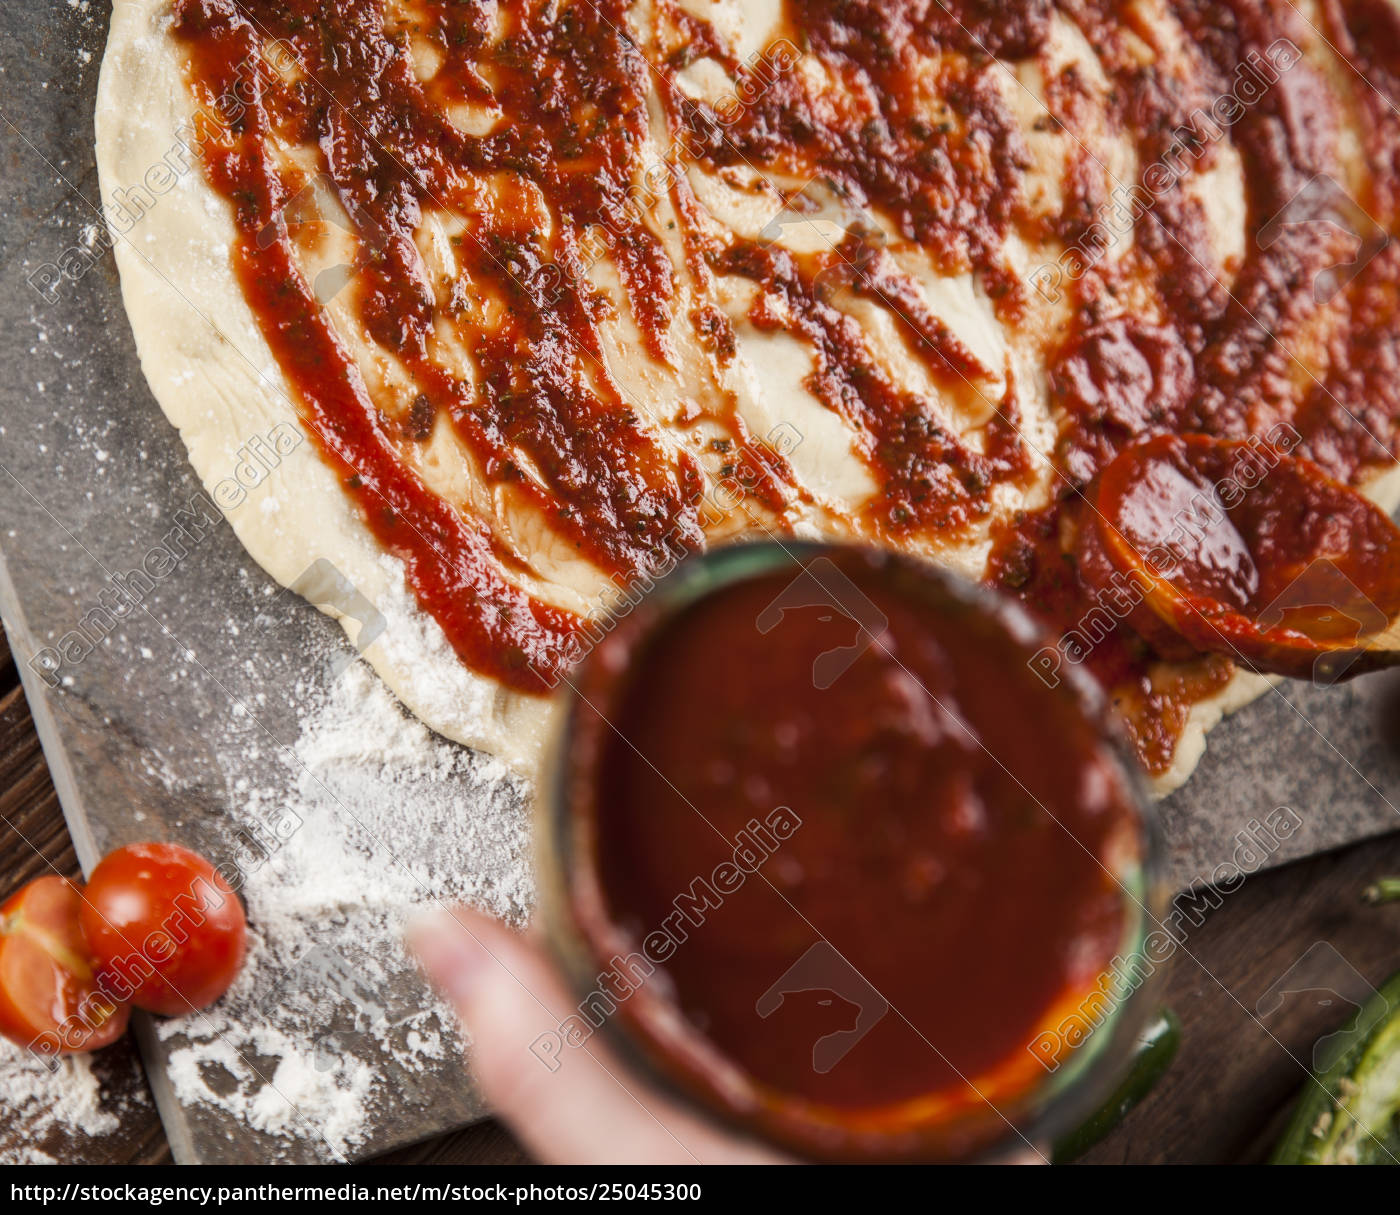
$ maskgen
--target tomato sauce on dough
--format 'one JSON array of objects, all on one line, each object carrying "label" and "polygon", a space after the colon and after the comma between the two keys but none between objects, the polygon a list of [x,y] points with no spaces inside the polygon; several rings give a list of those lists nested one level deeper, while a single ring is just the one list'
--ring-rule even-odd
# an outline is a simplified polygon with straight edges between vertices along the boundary
[{"label": "tomato sauce on dough", "polygon": [[[1092,479],[1126,444],[1157,433],[1243,438],[1286,422],[1302,437],[1299,452],[1342,482],[1362,484],[1393,454],[1400,406],[1400,246],[1396,242],[1400,17],[1382,2],[1320,6],[1317,18],[1334,52],[1369,79],[1346,113],[1322,71],[1287,52],[1317,40],[1290,4],[1257,0],[1186,0],[1170,7],[1189,44],[1168,63],[1142,15],[1108,2],[815,0],[783,5],[780,35],[843,85],[830,104],[818,104],[798,63],[740,61],[706,20],[666,0],[656,3],[659,46],[642,54],[622,0],[556,6],[522,0],[394,6],[358,0],[175,0],[175,33],[186,50],[204,171],[236,217],[235,270],[261,329],[298,396],[297,410],[381,546],[402,558],[411,588],[469,666],[524,692],[554,685],[582,621],[520,588],[515,559],[487,528],[427,490],[394,445],[448,425],[491,482],[542,511],[552,532],[604,574],[631,576],[704,546],[703,471],[693,453],[660,443],[602,367],[605,300],[588,284],[580,233],[604,230],[627,310],[651,356],[665,362],[679,273],[748,279],[760,288],[746,320],[760,331],[792,333],[815,353],[806,388],[850,429],[876,489],[857,521],[863,534],[898,548],[914,537],[965,536],[992,517],[998,497],[1029,486],[1038,454],[1021,431],[1014,370],[999,401],[980,402],[980,358],[923,307],[878,240],[853,229],[836,255],[815,265],[774,246],[686,224],[682,267],[629,198],[654,95],[683,158],[718,173],[750,166],[814,180],[880,217],[945,275],[971,274],[1005,325],[1023,323],[1034,287],[1007,265],[1007,242],[1085,241],[1115,198],[1086,147],[1073,163],[1058,214],[1037,213],[1026,196],[1027,134],[1006,99],[1003,60],[1033,60],[1045,77],[1043,127],[1073,131],[1085,118],[1086,81],[1052,65],[1055,23],[1070,20],[1094,49],[1108,82],[1106,123],[1129,141],[1140,171],[1130,248],[1066,282],[1070,319],[1046,344],[1050,394],[1062,421],[1049,456],[1056,476],[1049,502],[996,521],[987,578],[1063,632],[1095,606],[1063,545],[1063,519]],[[400,416],[375,399],[294,258],[286,208],[301,185],[272,146],[313,147],[357,241],[357,322],[411,374],[419,392]],[[1083,661],[1110,689],[1147,769],[1166,769],[1190,705],[1228,681],[1231,664],[1213,656],[1173,664],[1126,624],[1111,630]],[[946,400],[988,413],[975,441],[947,425],[910,386],[880,368],[837,292],[890,305],[924,373]],[[1210,227],[1191,183],[1225,155],[1200,119],[1219,112],[1244,173],[1244,246],[1226,281],[1211,272]],[[438,204],[472,219],[457,248],[463,277],[442,301],[423,284],[413,238],[425,208]],[[752,436],[732,417],[725,444],[755,501],[778,505],[793,486],[781,460],[758,458]],[[700,55],[754,86],[737,114],[721,114],[680,87],[679,74]],[[1371,177],[1355,198],[1332,181],[1342,121],[1353,124]],[[718,369],[736,357],[730,318],[703,307],[688,318]],[[476,135],[445,118],[446,104],[498,104],[511,119]],[[430,355],[445,330],[470,345],[475,375],[451,377]],[[430,44],[441,64],[429,83],[415,75],[408,38]],[[665,186],[682,220],[699,208],[680,173]],[[542,199],[554,227],[544,236],[525,201]],[[503,319],[487,332],[467,319],[484,306]],[[1186,160],[1192,172],[1162,182],[1152,171]],[[1250,81],[1248,105],[1213,110]]]}]

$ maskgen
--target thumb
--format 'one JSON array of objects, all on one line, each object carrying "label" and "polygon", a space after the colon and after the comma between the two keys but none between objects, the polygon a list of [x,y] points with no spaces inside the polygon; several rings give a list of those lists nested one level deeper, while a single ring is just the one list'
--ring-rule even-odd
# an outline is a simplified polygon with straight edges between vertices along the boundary
[{"label": "thumb", "polygon": [[565,984],[536,942],[475,911],[460,909],[432,917],[413,933],[412,943],[430,979],[454,1005],[470,1037],[472,1067],[488,1103],[540,1160],[552,1163],[681,1163],[773,1161],[777,1158],[757,1145],[729,1135],[665,1099],[631,1075],[595,1037],[579,1047],[563,1045],[559,1024],[578,1012]]}]

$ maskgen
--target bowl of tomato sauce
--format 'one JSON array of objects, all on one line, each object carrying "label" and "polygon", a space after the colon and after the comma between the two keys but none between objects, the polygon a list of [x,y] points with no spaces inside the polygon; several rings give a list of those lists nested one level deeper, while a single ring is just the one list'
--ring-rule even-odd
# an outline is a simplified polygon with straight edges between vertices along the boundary
[{"label": "bowl of tomato sauce", "polygon": [[1160,968],[1149,946],[1164,903],[1158,828],[1137,776],[1107,724],[1102,693],[1073,670],[1043,679],[1032,660],[1046,638],[1020,606],[916,558],[863,547],[790,543],[737,544],[691,559],[590,632],[591,648],[566,681],[562,722],[539,805],[541,920],[579,1001],[558,1034],[565,1050],[603,1038],[657,1085],[727,1127],[808,1159],[888,1161],[991,1159],[1047,1143],[1099,1105],[1122,1079],[1151,1002],[1144,994]]}]

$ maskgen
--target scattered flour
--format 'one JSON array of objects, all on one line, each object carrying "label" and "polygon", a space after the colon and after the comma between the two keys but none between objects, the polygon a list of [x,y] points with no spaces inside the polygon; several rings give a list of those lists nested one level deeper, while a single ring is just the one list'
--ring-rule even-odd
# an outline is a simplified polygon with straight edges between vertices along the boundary
[{"label": "scattered flour", "polygon": [[[119,1128],[121,1115],[137,1102],[146,1100],[131,1058],[106,1055],[99,1060],[83,1055],[64,1058],[52,1072],[33,1055],[0,1039],[0,1096],[5,1116],[0,1123],[0,1164],[58,1163],[71,1153],[80,1154],[83,1141],[111,1134]],[[124,1096],[113,1096],[113,1090],[121,1088]]]},{"label": "scattered flour", "polygon": [[[247,721],[239,738],[211,743],[187,723],[176,723],[169,744],[150,724],[138,776],[182,795],[201,782],[219,790],[229,834],[236,834],[250,924],[249,960],[230,994],[204,1013],[156,1023],[166,1058],[163,1081],[195,1118],[208,1111],[200,1139],[234,1138],[227,1122],[235,1120],[266,1137],[261,1159],[342,1159],[382,1129],[403,1123],[406,1107],[432,1112],[421,1123],[441,1125],[476,1112],[460,1064],[463,1042],[450,1011],[428,992],[402,945],[406,925],[430,908],[467,901],[512,922],[524,922],[533,901],[526,791],[502,764],[439,738],[414,720],[361,662],[329,681],[247,691],[234,715]],[[0,1164],[64,1160],[82,1140],[118,1133],[123,1112],[148,1099],[132,1054],[114,1050],[64,1061],[54,1073],[0,1040]],[[32,439],[38,452],[52,456],[52,476],[83,479],[93,512],[111,508],[103,481],[119,462],[107,453],[132,450],[125,414],[59,408]],[[101,343],[79,356],[75,326],[37,300],[31,311],[35,365],[47,368],[34,390],[63,401],[101,399],[91,386],[106,370]],[[380,609],[390,619],[386,644],[409,646],[424,662],[421,686],[444,718],[461,693],[460,665],[413,605],[400,577]],[[103,643],[134,668],[160,669],[169,686],[206,675],[200,654],[189,650],[170,662],[163,634],[135,617]],[[57,213],[44,233],[55,249],[94,247],[98,229],[90,206]],[[74,38],[99,47],[108,9],[84,0],[64,0]],[[299,702],[290,745],[259,735],[257,720],[284,695]],[[144,505],[152,524],[163,523],[169,504],[155,495]],[[90,72],[100,57],[80,48],[75,69]],[[239,1139],[233,1159],[246,1159],[251,1149]],[[144,823],[139,797],[132,797],[132,816]],[[189,820],[193,836],[208,824]]]},{"label": "scattered flour", "polygon": [[[462,1045],[450,1012],[428,992],[402,945],[406,925],[430,908],[467,901],[517,923],[525,918],[533,899],[528,818],[522,789],[501,763],[441,739],[410,717],[364,663],[349,666],[302,712],[299,738],[275,757],[286,781],[243,782],[231,791],[237,818],[250,837],[240,860],[250,923],[250,959],[233,991],[209,1012],[160,1023],[159,1034],[170,1048],[168,1078],[182,1104],[211,1106],[290,1147],[287,1158],[348,1158],[379,1124],[414,1102],[437,1106],[468,1098],[459,1060]],[[317,695],[298,687],[296,697]]]},{"label": "scattered flour", "polygon": [[[534,898],[524,791],[502,764],[439,738],[409,716],[367,666],[355,662],[318,693],[298,686],[300,733],[292,747],[263,746],[268,778],[238,783],[227,792],[250,927],[248,962],[230,994],[206,1012],[156,1023],[168,1053],[166,1079],[179,1102],[237,1120],[268,1139],[264,1159],[347,1159],[376,1129],[401,1118],[406,1103],[451,1120],[454,1100],[463,1120],[473,1112],[461,1060],[463,1044],[451,1014],[427,989],[403,947],[405,926],[431,908],[468,901],[510,921],[523,922]],[[0,1042],[0,1163],[45,1162],[80,1151],[81,1140],[116,1132],[122,1111],[145,1097],[131,1057],[106,1053],[65,1059],[53,1074],[21,1050]],[[238,757],[224,757],[229,771],[247,771],[247,745]],[[114,1087],[101,1082],[115,1065],[132,1072]],[[160,756],[151,755],[152,772],[173,782]],[[114,1100],[110,1087],[131,1095]]]},{"label": "scattered flour", "polygon": [[[220,604],[202,601],[204,549],[151,599],[154,616],[135,613],[102,644],[133,682],[123,713],[140,723],[142,746],[126,795],[134,821],[145,822],[144,790],[160,788],[166,805],[190,804],[186,822],[160,816],[159,827],[215,854],[232,851],[243,874],[250,924],[249,961],[231,993],[205,1013],[158,1023],[169,1088],[197,1124],[204,1146],[235,1135],[238,1122],[264,1137],[257,1147],[238,1136],[233,1159],[342,1159],[404,1127],[441,1127],[478,1113],[461,1068],[462,1040],[450,1012],[430,995],[402,946],[405,925],[432,907],[467,901],[517,924],[527,917],[534,898],[526,790],[504,764],[440,738],[412,718],[364,663],[353,661],[339,628],[325,627],[332,650],[310,640],[309,606],[250,567],[239,571],[245,587],[298,619],[286,632],[249,634],[247,617],[227,620],[230,656],[215,645],[175,646],[159,625],[198,598],[203,619]],[[55,470],[97,486],[87,497],[94,515],[112,509],[98,481],[118,461],[97,454],[131,449],[119,414],[57,412],[41,426],[40,443],[54,452]],[[401,572],[378,607],[388,620],[383,643],[411,649],[424,692],[439,709],[461,696],[460,664],[403,588]],[[167,718],[163,690],[212,675],[237,698],[225,721],[197,724]],[[72,1102],[58,1090],[75,1079],[36,1074],[10,1098],[0,1091],[0,1154],[10,1141],[3,1128],[19,1102],[41,1111],[48,1091],[60,1112]],[[154,494],[130,529],[139,537],[168,530],[170,505]],[[8,1151],[54,1156],[38,1131]],[[280,644],[313,648],[292,653],[287,667],[274,666]],[[274,718],[283,724],[275,739],[261,725]]]}]

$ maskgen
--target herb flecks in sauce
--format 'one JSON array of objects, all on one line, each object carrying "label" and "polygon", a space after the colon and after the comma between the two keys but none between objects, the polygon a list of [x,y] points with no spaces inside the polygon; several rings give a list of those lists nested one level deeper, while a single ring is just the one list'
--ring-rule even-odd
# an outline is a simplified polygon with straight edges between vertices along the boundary
[{"label": "herb flecks in sauce", "polygon": [[[988,577],[1065,631],[1096,606],[1065,554],[1060,515],[1122,446],[1157,433],[1202,433],[1237,439],[1291,424],[1306,456],[1343,481],[1364,482],[1392,453],[1400,407],[1400,246],[1383,238],[1396,222],[1400,18],[1382,2],[1321,9],[1322,33],[1373,85],[1339,97],[1350,69],[1325,74],[1312,60],[1331,54],[1288,3],[1185,0],[1159,16],[1090,0],[1004,4],[821,0],[785,4],[764,56],[741,58],[705,20],[660,0],[643,34],[622,0],[568,4],[245,0],[176,0],[175,19],[196,100],[225,121],[204,125],[204,170],[237,218],[234,266],[265,336],[300,397],[300,410],[381,544],[404,559],[411,586],[468,664],[525,691],[544,690],[564,662],[580,618],[529,593],[521,557],[484,523],[430,491],[401,455],[446,425],[496,493],[536,513],[557,543],[609,578],[657,567],[748,520],[781,531],[790,505],[814,494],[750,432],[721,387],[737,356],[736,325],[794,336],[813,357],[806,390],[841,420],[875,487],[869,500],[830,530],[921,550],[993,539]],[[335,302],[413,383],[402,402],[379,400],[301,269],[287,205],[305,182],[277,147],[312,148],[354,240],[353,282]],[[1110,630],[1084,661],[1111,689],[1148,768],[1165,769],[1189,705],[1223,685],[1230,667],[1214,659],[1169,666],[1127,626]],[[840,200],[847,237],[817,256],[723,230],[698,201],[689,172],[777,181],[798,213],[814,192]],[[914,255],[939,276],[968,275],[996,322],[1039,343],[1031,362],[992,367],[925,307],[907,265]],[[1129,231],[1062,284],[1063,304],[1047,310],[1017,249],[1037,251],[1089,244],[1123,188],[1139,192]],[[608,326],[621,316],[637,335],[630,351],[664,369],[654,418],[609,373]],[[1243,240],[1220,255],[1203,194],[1237,159],[1244,183]],[[924,387],[879,362],[857,317],[864,307],[889,317]],[[1297,210],[1333,180],[1367,259],[1352,271],[1340,228]],[[424,214],[453,216],[449,282],[424,278]],[[1034,186],[1034,140],[1065,139],[1061,195],[1048,209]],[[668,441],[655,421],[701,417],[736,450]],[[682,78],[708,61],[725,73],[742,104],[716,107]],[[1020,433],[1039,378],[1043,363],[1058,433]],[[739,316],[702,297],[718,278],[758,289]],[[1097,133],[1122,145],[1133,180],[1116,181],[1090,146]],[[741,470],[742,515],[707,504],[724,470]],[[1339,160],[1342,124],[1355,126],[1363,167]],[[470,355],[471,374],[454,373],[438,355],[455,341]],[[697,374],[722,402],[700,408],[681,386]],[[1074,38],[1091,48],[1101,79],[1064,55]],[[594,281],[600,263],[617,276],[611,288]],[[693,335],[699,364],[678,350]],[[665,171],[652,164],[659,130]]]}]

